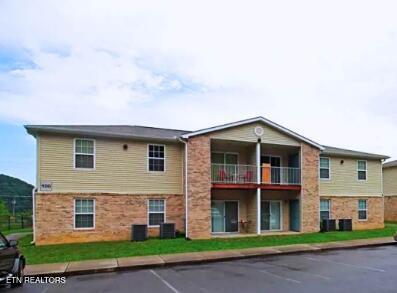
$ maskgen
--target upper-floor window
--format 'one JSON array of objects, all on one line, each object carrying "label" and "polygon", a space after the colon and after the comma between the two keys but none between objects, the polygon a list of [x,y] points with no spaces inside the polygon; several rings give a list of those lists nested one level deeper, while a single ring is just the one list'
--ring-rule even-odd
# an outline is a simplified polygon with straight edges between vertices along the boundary
[{"label": "upper-floor window", "polygon": [[152,144],[148,145],[148,170],[151,171],[158,171],[162,172],[165,171],[165,146],[163,145],[157,145]]},{"label": "upper-floor window", "polygon": [[363,180],[363,181],[367,180],[367,161],[361,160],[359,160],[358,163],[358,180]]},{"label": "upper-floor window", "polygon": [[320,157],[320,179],[330,179],[330,158],[322,157]]},{"label": "upper-floor window", "polygon": [[330,219],[330,200],[328,199],[321,199],[320,202],[320,218],[321,220],[326,219]]},{"label": "upper-floor window", "polygon": [[75,139],[74,160],[75,168],[80,169],[94,169],[95,165],[95,141],[91,139]]},{"label": "upper-floor window", "polygon": [[362,199],[358,200],[358,219],[361,220],[367,220],[368,205],[367,200],[363,200]]}]

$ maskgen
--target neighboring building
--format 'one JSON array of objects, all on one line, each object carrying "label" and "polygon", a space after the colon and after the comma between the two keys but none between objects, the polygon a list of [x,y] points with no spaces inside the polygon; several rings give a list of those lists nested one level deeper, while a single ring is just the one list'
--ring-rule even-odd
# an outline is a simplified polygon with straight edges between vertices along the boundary
[{"label": "neighboring building", "polygon": [[305,232],[318,232],[320,218],[353,218],[353,229],[383,228],[382,161],[388,157],[323,146],[262,117],[258,117],[192,132],[137,126],[26,126],[27,131],[37,138],[37,182],[38,190],[35,196],[35,240],[38,245],[60,243],[117,240],[129,240],[131,223],[148,223],[150,235],[158,235],[158,224],[163,221],[176,223],[176,227],[192,239],[201,239],[231,233],[261,233],[290,231]]},{"label": "neighboring building", "polygon": [[385,204],[384,202],[385,221],[397,221],[397,160],[383,164],[383,184],[384,196]]}]

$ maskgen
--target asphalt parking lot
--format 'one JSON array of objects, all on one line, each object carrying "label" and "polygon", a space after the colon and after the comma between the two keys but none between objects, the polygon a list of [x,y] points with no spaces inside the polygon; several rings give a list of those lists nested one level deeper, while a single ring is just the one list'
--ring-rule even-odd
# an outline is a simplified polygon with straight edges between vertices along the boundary
[{"label": "asphalt parking lot", "polygon": [[317,292],[363,292],[397,292],[397,245],[371,248],[365,248],[350,250],[337,250],[325,252],[274,256],[213,263],[197,265],[188,265],[165,268],[148,269],[137,271],[99,274],[69,277],[64,285],[26,284],[23,288],[13,289],[5,289],[11,292],[38,292],[42,293],[61,292],[201,292],[302,292],[306,293]]}]

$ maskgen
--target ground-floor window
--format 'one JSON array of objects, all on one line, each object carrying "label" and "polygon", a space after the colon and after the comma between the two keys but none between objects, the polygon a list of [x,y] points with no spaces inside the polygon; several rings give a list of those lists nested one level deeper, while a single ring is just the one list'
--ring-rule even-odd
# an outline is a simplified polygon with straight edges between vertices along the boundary
[{"label": "ground-floor window", "polygon": [[157,226],[165,222],[165,200],[161,199],[152,199],[148,201],[148,218],[149,226]]},{"label": "ground-floor window", "polygon": [[359,201],[358,199],[358,219],[361,220],[367,220],[367,216],[368,204],[367,200],[360,199]]},{"label": "ground-floor window", "polygon": [[93,199],[75,199],[74,218],[74,227],[77,229],[85,229],[94,228],[95,218],[95,200]]},{"label": "ground-floor window", "polygon": [[320,202],[320,218],[321,220],[326,219],[330,219],[330,200],[328,199],[321,199]]}]

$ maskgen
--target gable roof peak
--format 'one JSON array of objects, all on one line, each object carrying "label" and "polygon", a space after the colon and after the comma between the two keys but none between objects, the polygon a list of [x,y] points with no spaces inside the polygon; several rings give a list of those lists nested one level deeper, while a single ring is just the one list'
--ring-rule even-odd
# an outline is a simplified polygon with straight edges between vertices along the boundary
[{"label": "gable roof peak", "polygon": [[224,124],[195,131],[182,135],[182,138],[188,139],[188,138],[204,134],[221,130],[257,122],[261,122],[271,127],[276,129],[285,134],[301,141],[303,141],[323,151],[324,147],[323,146],[301,135],[270,120],[261,116],[256,117],[250,118],[234,122]]}]

